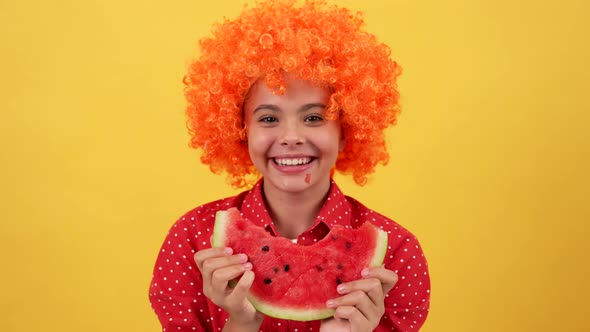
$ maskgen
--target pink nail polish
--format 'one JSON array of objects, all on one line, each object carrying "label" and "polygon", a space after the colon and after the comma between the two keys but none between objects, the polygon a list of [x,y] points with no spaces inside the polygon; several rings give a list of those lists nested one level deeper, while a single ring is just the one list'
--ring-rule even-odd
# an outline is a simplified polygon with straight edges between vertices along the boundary
[{"label": "pink nail polish", "polygon": [[326,302],[326,306],[330,308],[334,307],[335,302],[333,300],[329,300]]},{"label": "pink nail polish", "polygon": [[362,270],[361,275],[364,277],[368,277],[369,275],[369,269],[366,268]]}]

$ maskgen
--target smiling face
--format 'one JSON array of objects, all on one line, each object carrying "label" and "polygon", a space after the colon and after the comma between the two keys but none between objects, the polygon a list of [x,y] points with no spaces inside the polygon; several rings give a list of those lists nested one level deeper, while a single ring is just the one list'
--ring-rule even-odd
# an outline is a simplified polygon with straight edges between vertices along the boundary
[{"label": "smiling face", "polygon": [[339,152],[344,146],[339,120],[325,120],[324,115],[331,94],[327,88],[315,86],[310,83],[288,76],[285,78],[286,90],[284,95],[274,95],[262,81],[258,81],[251,89],[244,105],[244,114],[247,131],[249,153],[254,165],[263,176],[265,193],[279,192],[297,193],[315,190],[327,192],[330,182],[330,171],[334,165]]}]

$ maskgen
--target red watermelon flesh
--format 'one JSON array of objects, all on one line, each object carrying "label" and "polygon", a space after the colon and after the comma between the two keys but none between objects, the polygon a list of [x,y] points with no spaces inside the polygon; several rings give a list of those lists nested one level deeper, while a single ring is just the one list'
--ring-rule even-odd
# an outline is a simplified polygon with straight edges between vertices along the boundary
[{"label": "red watermelon flesh", "polygon": [[252,265],[255,279],[248,296],[249,300],[257,310],[269,316],[284,319],[304,321],[321,319],[333,316],[334,310],[326,308],[326,301],[340,296],[336,290],[338,284],[360,279],[362,270],[367,267],[376,267],[382,264],[387,247],[387,233],[368,222],[356,229],[334,226],[325,238],[310,246],[298,245],[285,238],[272,236],[265,230],[244,219],[236,208],[217,212],[212,243],[214,247],[231,247],[235,253],[246,253]]}]

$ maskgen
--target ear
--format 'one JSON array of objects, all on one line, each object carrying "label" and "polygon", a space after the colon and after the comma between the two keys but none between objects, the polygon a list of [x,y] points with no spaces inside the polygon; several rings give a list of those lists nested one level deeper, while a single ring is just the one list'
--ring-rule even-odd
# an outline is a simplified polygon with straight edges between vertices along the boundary
[{"label": "ear", "polygon": [[244,125],[242,129],[239,131],[239,135],[240,141],[244,142],[247,141],[247,127]]}]

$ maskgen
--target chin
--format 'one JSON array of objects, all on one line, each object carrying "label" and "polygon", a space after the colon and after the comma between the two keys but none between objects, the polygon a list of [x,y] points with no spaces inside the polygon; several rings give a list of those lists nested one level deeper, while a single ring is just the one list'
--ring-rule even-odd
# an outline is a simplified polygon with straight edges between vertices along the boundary
[{"label": "chin", "polygon": [[329,184],[329,174],[322,176],[311,173],[304,173],[306,174],[288,175],[270,175],[264,178],[265,183],[276,188],[278,190],[287,193],[293,193],[291,194],[309,192],[323,189],[319,181],[317,181],[319,177],[323,179],[326,178]]},{"label": "chin", "polygon": [[293,193],[300,192],[304,191],[313,186],[313,182],[309,183],[305,182],[305,176],[299,176],[295,177],[289,177],[281,179],[274,179],[273,184],[277,186],[277,188],[284,191]]}]

